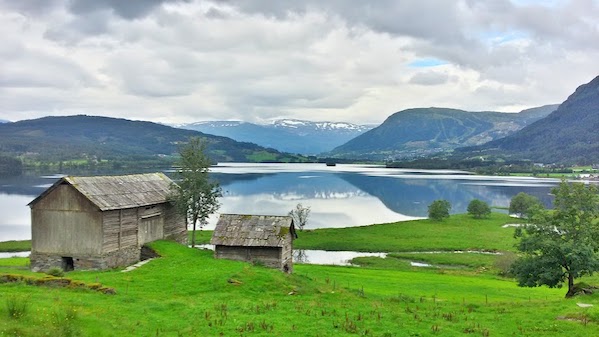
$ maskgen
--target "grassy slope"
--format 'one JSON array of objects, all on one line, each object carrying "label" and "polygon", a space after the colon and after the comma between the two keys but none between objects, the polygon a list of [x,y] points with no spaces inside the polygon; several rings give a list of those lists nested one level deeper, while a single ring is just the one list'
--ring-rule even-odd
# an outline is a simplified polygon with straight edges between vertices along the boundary
[{"label": "grassy slope", "polygon": [[[3,302],[0,308],[0,335],[36,336],[40,335],[61,336],[70,331],[87,336],[217,336],[221,334],[227,336],[337,336],[342,335],[401,336],[432,335],[435,331],[444,336],[463,336],[466,331],[479,335],[502,336],[511,335],[588,336],[598,329],[594,321],[586,326],[576,321],[555,320],[559,316],[576,317],[583,314],[595,319],[599,318],[597,307],[583,309],[576,306],[576,300],[563,300],[563,291],[544,288],[527,289],[515,287],[514,281],[432,273],[304,265],[297,265],[295,275],[286,275],[277,271],[234,261],[213,260],[211,252],[191,249],[168,242],[158,242],[153,245],[163,256],[127,274],[117,271],[69,273],[68,277],[89,282],[100,282],[117,290],[117,295],[105,295],[91,291],[36,287],[17,284],[0,284],[0,302],[15,297],[29,302],[29,313],[20,319],[9,319]],[[26,273],[13,264],[27,259],[11,259],[13,266],[0,266],[0,272]],[[584,302],[599,305],[599,296],[585,297]],[[228,283],[229,278],[240,281],[239,285]]]}]

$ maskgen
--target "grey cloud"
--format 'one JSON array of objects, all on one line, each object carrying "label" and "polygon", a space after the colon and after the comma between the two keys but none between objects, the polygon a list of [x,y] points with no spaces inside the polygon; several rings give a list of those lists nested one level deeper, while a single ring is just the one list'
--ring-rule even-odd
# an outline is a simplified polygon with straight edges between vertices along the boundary
[{"label": "grey cloud", "polygon": [[64,58],[44,52],[29,49],[13,42],[8,45],[15,47],[15,52],[9,56],[8,54],[3,52],[3,48],[0,47],[0,55],[4,55],[3,61],[0,65],[0,87],[9,88],[26,88],[30,87],[49,88],[62,88],[87,87],[99,86],[99,84],[95,77],[76,63]]},{"label": "grey cloud", "polygon": [[69,8],[72,13],[79,15],[85,15],[93,12],[107,10],[112,11],[119,16],[126,19],[134,19],[146,16],[154,9],[164,3],[182,1],[184,0],[91,0],[70,0],[69,4]]},{"label": "grey cloud", "polygon": [[466,41],[460,29],[458,4],[453,1],[419,0],[406,0],[402,1],[388,0],[380,0],[375,2],[365,1],[355,1],[333,0],[329,1],[311,0],[305,1],[283,0],[274,2],[261,0],[226,0],[221,2],[235,6],[243,11],[254,14],[258,13],[283,19],[291,14],[303,14],[310,11],[323,12],[333,16],[338,16],[346,20],[349,25],[361,24],[374,30],[395,35],[411,36],[418,38],[424,38],[441,43],[446,43],[452,41]]},{"label": "grey cloud", "polygon": [[61,7],[65,0],[0,0],[0,8],[3,8],[16,11],[23,14],[39,16],[44,15],[52,11],[57,8]]},{"label": "grey cloud", "polygon": [[449,77],[446,73],[442,73],[433,71],[425,71],[423,72],[419,72],[414,75],[410,78],[409,83],[414,84],[429,86],[439,85],[448,82]]},{"label": "grey cloud", "polygon": [[91,35],[101,35],[109,32],[109,25],[111,21],[110,14],[105,11],[103,12],[98,12],[90,13],[84,16],[78,16],[70,20],[63,23],[54,25],[48,28],[44,34],[44,37],[51,40],[65,42],[71,44],[75,44]]}]

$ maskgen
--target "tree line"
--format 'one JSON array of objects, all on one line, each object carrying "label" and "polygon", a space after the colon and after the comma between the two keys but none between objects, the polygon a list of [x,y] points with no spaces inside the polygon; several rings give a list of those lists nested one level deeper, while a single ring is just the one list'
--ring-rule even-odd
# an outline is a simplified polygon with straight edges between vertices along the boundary
[{"label": "tree line", "polygon": [[[543,205],[536,197],[521,192],[511,199],[509,212],[527,221],[516,229],[514,236],[518,241],[516,247],[519,253],[517,258],[508,270],[516,279],[519,286],[532,287],[545,285],[551,287],[561,287],[567,285],[566,298],[589,291],[584,285],[575,284],[576,279],[599,271],[599,190],[597,186],[563,181],[551,191],[554,197],[553,209],[545,209]],[[429,219],[440,221],[448,217],[451,206],[447,200],[435,200],[428,206]],[[468,207],[468,213],[474,217],[481,218],[490,215],[490,206],[484,202],[476,199],[471,201]]]}]

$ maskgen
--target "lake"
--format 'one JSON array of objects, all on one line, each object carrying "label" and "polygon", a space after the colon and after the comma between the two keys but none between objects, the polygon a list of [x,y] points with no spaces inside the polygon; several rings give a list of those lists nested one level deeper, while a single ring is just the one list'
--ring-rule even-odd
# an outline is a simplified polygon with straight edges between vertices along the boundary
[{"label": "lake", "polygon": [[[558,184],[560,180],[522,177],[493,177],[472,175],[462,171],[388,169],[382,166],[370,165],[340,165],[329,167],[323,164],[269,164],[223,163],[211,168],[212,176],[220,182],[223,191],[220,212],[227,213],[285,215],[299,203],[311,208],[307,229],[334,227],[347,227],[415,219],[426,217],[428,205],[436,199],[447,199],[452,205],[451,213],[464,213],[471,199],[480,199],[494,206],[507,207],[511,198],[521,191],[538,197],[547,205],[551,204],[550,189]],[[20,177],[0,178],[0,241],[30,239],[30,214],[27,204],[57,180],[61,175],[43,175],[27,174]],[[217,216],[210,219],[207,229],[213,229]],[[115,174],[112,172],[97,172],[93,174]],[[166,170],[167,174],[172,175],[172,171]]]}]

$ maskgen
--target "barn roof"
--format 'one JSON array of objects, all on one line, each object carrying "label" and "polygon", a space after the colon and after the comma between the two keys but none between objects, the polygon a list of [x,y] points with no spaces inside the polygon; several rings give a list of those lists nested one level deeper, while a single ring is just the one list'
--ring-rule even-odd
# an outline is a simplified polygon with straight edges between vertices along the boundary
[{"label": "barn roof", "polygon": [[149,173],[147,174],[139,174],[116,176],[98,176],[84,177],[66,176],[60,179],[35,199],[29,203],[29,207],[34,204],[48,194],[59,185],[65,184],[69,184],[95,205],[102,211],[138,207],[159,204],[167,202],[171,191],[172,180],[162,173]]},{"label": "barn roof", "polygon": [[292,218],[288,216],[245,215],[233,214],[221,214],[214,231],[211,240],[211,244],[215,245],[234,246],[261,247],[282,247],[287,239],[287,234],[290,232],[295,239],[296,233],[294,227]]}]

